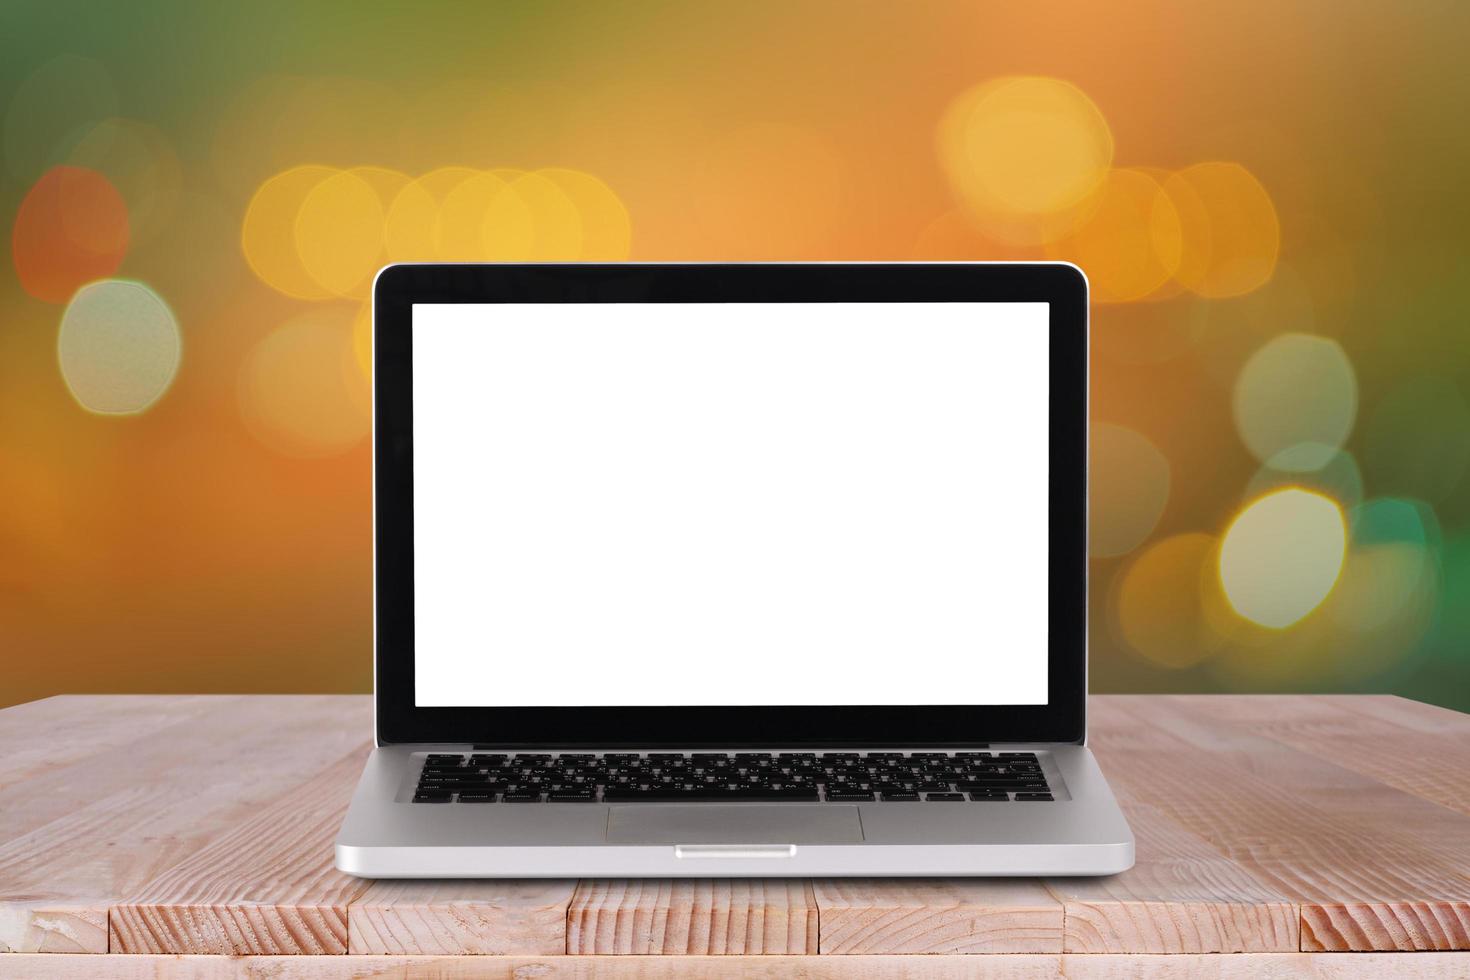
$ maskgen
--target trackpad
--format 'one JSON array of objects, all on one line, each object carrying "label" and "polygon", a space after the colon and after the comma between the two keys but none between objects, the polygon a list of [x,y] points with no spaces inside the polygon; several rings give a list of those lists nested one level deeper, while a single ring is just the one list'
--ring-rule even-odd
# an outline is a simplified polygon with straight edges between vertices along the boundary
[{"label": "trackpad", "polygon": [[860,842],[864,840],[858,807],[839,804],[726,805],[712,804],[632,804],[611,806],[606,838],[611,843],[720,844],[800,844]]}]

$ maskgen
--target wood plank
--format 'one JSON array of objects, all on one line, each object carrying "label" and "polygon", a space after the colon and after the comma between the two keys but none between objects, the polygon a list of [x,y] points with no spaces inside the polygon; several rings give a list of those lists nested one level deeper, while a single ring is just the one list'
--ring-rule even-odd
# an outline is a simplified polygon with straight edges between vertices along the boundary
[{"label": "wood plank", "polygon": [[1460,737],[1470,736],[1470,715],[1447,708],[1392,695],[1314,695],[1300,700],[1317,702],[1353,713],[1364,714],[1390,722],[1405,729],[1431,734],[1442,734]]},{"label": "wood plank", "polygon": [[348,938],[348,904],[367,889],[368,883],[335,870],[333,842],[368,754],[364,746],[223,832],[109,911],[111,951],[127,953],[302,954],[346,954]]},{"label": "wood plank", "polygon": [[1155,807],[1125,798],[1119,799],[1136,837],[1137,864],[1126,873],[1102,878],[1059,878],[1047,880],[1047,887],[1065,906],[1064,951],[1071,953],[1213,953],[1282,952],[1299,950],[1299,907],[1277,890],[1265,884],[1198,835],[1186,830]]},{"label": "wood plank", "polygon": [[1251,725],[1258,734],[1446,807],[1470,814],[1470,717],[1388,696],[1347,695],[1330,698],[1305,698],[1285,696],[1231,696],[1210,698],[1200,709],[1211,717],[1232,718]]},{"label": "wood plank", "polygon": [[67,905],[63,900],[11,898],[0,901],[0,956],[21,953],[106,953],[108,948],[107,909],[100,903]]},{"label": "wood plank", "polygon": [[[571,946],[575,952],[770,954],[758,960],[682,958],[687,970],[716,970],[748,962],[762,976],[787,953],[855,951],[864,944],[909,949],[1003,949],[1003,922],[1028,882],[939,882],[940,891],[968,886],[998,888],[1011,905],[975,893],[898,897],[926,883],[885,880],[844,898],[855,882],[593,882],[555,894],[555,883],[363,883],[332,871],[330,845],[367,748],[370,712],[366,697],[58,698],[0,712],[0,729],[27,776],[7,793],[0,828],[0,949],[105,951],[109,907],[116,948],[258,952],[345,952],[358,942],[379,944],[371,968],[461,962],[393,958],[420,949],[511,953],[516,943],[540,943],[531,959],[477,961],[537,970]],[[1043,897],[1063,913],[1054,951],[1172,951],[1177,964],[1199,951],[1237,949],[1240,955],[1196,963],[1212,972],[1250,962],[1316,971],[1354,957],[1257,960],[1259,950],[1299,946],[1305,949],[1470,949],[1470,820],[1461,765],[1470,719],[1442,709],[1382,697],[1196,697],[1093,699],[1094,746],[1139,835],[1139,868],[1109,880],[1048,880]],[[1107,959],[1154,971],[1150,958],[1089,956],[1047,960],[1073,977]],[[206,971],[283,962],[270,958],[160,961]],[[46,728],[82,732],[48,754]],[[933,968],[954,958],[940,951],[919,959]],[[1004,957],[1008,969],[1046,960]],[[33,713],[24,726],[10,721],[10,710]]]},{"label": "wood plank", "polygon": [[[775,980],[796,976],[809,980],[898,978],[902,980],[947,980],[982,976],[999,980],[1145,980],[1257,980],[1262,977],[1326,980],[1380,980],[1386,976],[1408,980],[1461,980],[1470,974],[1470,953],[1380,953],[1342,954],[1275,953],[1228,955],[1078,955],[1034,954],[832,957],[769,956],[545,957],[322,957],[278,956],[238,957],[145,955],[107,957],[105,975],[112,980],[399,980],[432,976],[438,980],[477,980],[483,978],[554,980]],[[0,957],[0,980],[33,980],[41,975],[56,980],[96,980],[100,960],[87,955],[15,955]]]},{"label": "wood plank", "polygon": [[163,729],[188,724],[220,706],[221,698],[195,695],[63,695],[17,705],[0,711],[0,743],[6,750],[0,754],[0,790],[34,776],[137,741]]},{"label": "wood plank", "polygon": [[1113,697],[1091,716],[1098,754],[1112,784],[1135,798],[1143,798],[1301,906],[1301,946],[1308,950],[1470,950],[1470,875],[1470,825],[1464,816],[1263,737],[1250,726],[1210,716],[1201,697]]},{"label": "wood plank", "polygon": [[1037,882],[1025,880],[999,881],[979,879],[882,879],[840,878],[816,880],[811,884],[819,915],[819,951],[824,954],[950,953],[1045,953],[1062,951],[1063,909],[1061,903]]},{"label": "wood plank", "polygon": [[354,954],[445,954],[540,955],[563,954],[567,946],[567,910],[578,883],[574,879],[509,881],[376,881],[348,906],[348,952]]},{"label": "wood plank", "polygon": [[810,882],[798,879],[662,879],[630,880],[587,880],[580,883],[567,912],[567,954],[760,954],[817,952],[818,914]]},{"label": "wood plank", "polygon": [[[130,741],[130,715],[104,711],[109,727],[96,733],[104,751],[42,770],[6,794],[0,844],[0,948],[14,951],[69,950],[102,953],[109,949],[104,925],[111,906],[267,803],[355,748],[365,751],[371,716],[368,698],[335,696],[205,697],[205,712],[188,725],[161,727]],[[48,738],[47,730],[36,730],[6,748],[28,752]],[[116,698],[149,712],[148,699]],[[79,707],[88,710],[101,707],[88,699]]]}]

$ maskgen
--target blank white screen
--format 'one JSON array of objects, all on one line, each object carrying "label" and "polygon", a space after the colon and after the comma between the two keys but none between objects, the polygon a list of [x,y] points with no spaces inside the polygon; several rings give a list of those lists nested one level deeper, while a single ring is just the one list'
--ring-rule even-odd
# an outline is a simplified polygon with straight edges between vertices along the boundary
[{"label": "blank white screen", "polygon": [[413,307],[415,681],[418,706],[873,704],[1042,704],[1047,698],[1048,311],[1046,304],[450,304]]}]

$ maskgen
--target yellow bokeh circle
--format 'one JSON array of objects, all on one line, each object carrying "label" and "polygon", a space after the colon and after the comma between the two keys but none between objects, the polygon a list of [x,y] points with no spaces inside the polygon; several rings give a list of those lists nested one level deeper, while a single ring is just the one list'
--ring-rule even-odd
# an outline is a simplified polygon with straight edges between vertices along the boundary
[{"label": "yellow bokeh circle", "polygon": [[1222,539],[1219,558],[1220,581],[1232,608],[1243,618],[1270,629],[1285,629],[1306,617],[1328,597],[1342,570],[1347,548],[1347,526],[1339,503],[1319,493],[1292,487],[1266,494],[1247,506],[1229,527]]},{"label": "yellow bokeh circle", "polygon": [[247,207],[242,225],[241,244],[247,262],[254,273],[267,285],[290,297],[307,300],[331,299],[332,291],[320,284],[305,267],[297,250],[296,225],[303,203],[318,185],[337,174],[336,170],[324,166],[308,165],[293,168],[273,176],[260,186]]},{"label": "yellow bokeh circle", "polygon": [[334,296],[360,296],[365,294],[383,251],[384,206],[372,183],[355,171],[341,171],[321,180],[304,197],[298,210],[293,230],[295,244],[302,266],[314,282]]},{"label": "yellow bokeh circle", "polygon": [[388,168],[364,166],[343,170],[306,165],[275,175],[260,187],[246,212],[241,241],[250,266],[265,283],[295,299],[368,298],[376,271],[390,263],[444,261],[616,261],[628,258],[632,229],[625,205],[601,180],[584,172],[558,168],[528,172],[505,169],[438,168],[416,179]]},{"label": "yellow bokeh circle", "polygon": [[532,213],[515,192],[507,192],[509,182],[503,173],[482,171],[459,183],[445,195],[436,218],[435,248],[442,261],[471,262],[486,261],[487,239],[492,239],[501,251],[522,254],[530,250],[534,235]]},{"label": "yellow bokeh circle", "polygon": [[458,186],[476,176],[478,172],[470,168],[453,166],[436,169],[404,185],[390,202],[385,217],[384,240],[387,262],[428,262],[444,259],[438,248],[437,237],[440,209],[446,197]]},{"label": "yellow bokeh circle", "polygon": [[[482,220],[483,258],[489,261],[574,261],[580,258],[582,249],[582,223],[577,207],[557,183],[538,173],[524,173],[511,177],[489,203]],[[528,220],[530,232],[528,238],[524,232]]]},{"label": "yellow bokeh circle", "polygon": [[968,205],[987,233],[1006,242],[1042,242],[1065,235],[1073,222],[1049,220],[1083,206],[1101,188],[1112,162],[1114,147],[1111,131],[1099,108],[1078,87],[1055,78],[1025,76],[994,79],[963,94],[946,111],[939,128],[939,156],[957,196]]},{"label": "yellow bokeh circle", "polygon": [[561,168],[547,168],[536,173],[555,183],[577,210],[580,222],[580,258],[585,261],[606,262],[627,260],[631,253],[631,222],[627,208],[615,192],[596,176],[580,171]]}]

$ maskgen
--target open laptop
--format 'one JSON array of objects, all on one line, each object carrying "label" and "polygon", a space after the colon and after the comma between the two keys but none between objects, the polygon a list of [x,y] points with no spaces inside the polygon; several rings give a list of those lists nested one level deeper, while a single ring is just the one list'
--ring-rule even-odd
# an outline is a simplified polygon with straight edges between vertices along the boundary
[{"label": "open laptop", "polygon": [[1087,285],[1069,264],[407,265],[385,268],[374,285],[376,743],[335,846],[340,870],[367,877],[907,875],[1091,875],[1131,867],[1134,838],[1085,743],[1086,633]]}]

